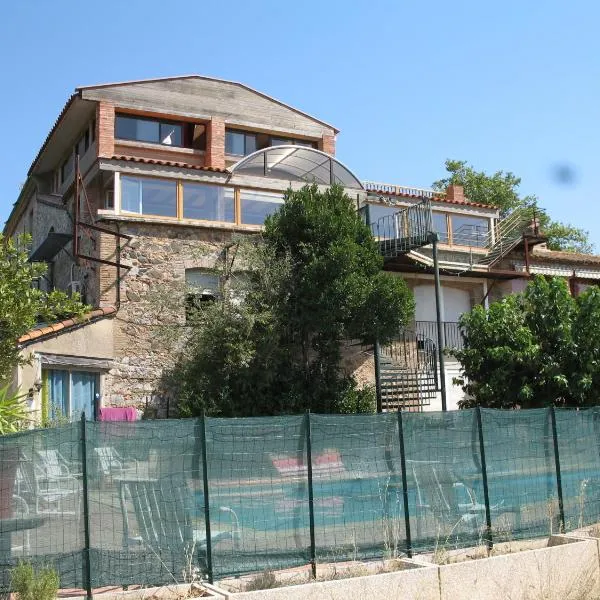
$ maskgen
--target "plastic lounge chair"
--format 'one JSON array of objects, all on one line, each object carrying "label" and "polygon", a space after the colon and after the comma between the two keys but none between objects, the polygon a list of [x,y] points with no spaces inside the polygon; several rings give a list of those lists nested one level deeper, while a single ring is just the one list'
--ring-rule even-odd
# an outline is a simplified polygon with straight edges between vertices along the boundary
[{"label": "plastic lounge chair", "polygon": [[[132,545],[143,545],[159,556],[163,562],[172,564],[175,569],[180,570],[182,559],[188,566],[192,552],[203,565],[207,545],[206,528],[194,529],[193,522],[193,497],[184,481],[174,484],[171,479],[138,481],[122,479],[121,483],[127,489],[120,494],[124,520],[124,539],[126,547]],[[229,507],[220,507],[219,512],[226,514],[229,518],[230,527],[225,531],[211,530],[212,545],[228,540],[232,541],[235,549],[239,548],[241,536],[237,514]],[[126,503],[128,499],[132,502],[137,524],[137,536],[131,535]]]},{"label": "plastic lounge chair", "polygon": [[[39,450],[35,452],[36,458],[33,462],[33,482],[36,514],[75,514],[80,515],[79,505],[80,499],[80,485],[79,474],[72,471],[68,463],[57,450],[52,449],[48,450]],[[77,498],[76,507],[73,511],[65,511],[63,507],[63,501],[69,498]]]},{"label": "plastic lounge chair", "polygon": [[113,447],[96,447],[94,451],[97,462],[99,472],[106,477],[110,477],[115,475],[120,476],[124,476],[128,474],[137,474],[139,471],[139,464],[137,460],[125,461]]},{"label": "plastic lounge chair", "polygon": [[[29,529],[27,529],[12,535],[20,535],[20,543],[11,545],[11,553],[16,553],[24,555],[28,554],[31,550],[30,537],[30,533]],[[13,505],[14,507],[13,516],[19,518],[24,518],[28,517],[30,513],[28,505],[24,498],[16,494],[13,494]]]},{"label": "plastic lounge chair", "polygon": [[[337,475],[343,475],[347,473],[340,454],[337,450],[329,450],[313,457],[312,466],[312,473],[314,477]],[[308,469],[303,456],[294,455],[292,456],[277,456],[271,458],[273,466],[281,477],[288,478],[306,478],[308,473]]]},{"label": "plastic lounge chair", "polygon": [[[485,523],[485,505],[477,501],[474,490],[463,482],[458,480],[447,466],[438,462],[407,460],[407,465],[412,471],[416,494],[416,506],[418,511],[424,511],[432,513],[436,521],[445,529],[449,529],[448,533],[459,532],[461,525],[469,529],[474,533],[479,535],[483,530]],[[515,518],[514,528],[518,530],[520,526],[520,508],[506,505],[502,502],[490,506],[490,514],[515,513]],[[418,526],[421,519],[417,519]]]}]

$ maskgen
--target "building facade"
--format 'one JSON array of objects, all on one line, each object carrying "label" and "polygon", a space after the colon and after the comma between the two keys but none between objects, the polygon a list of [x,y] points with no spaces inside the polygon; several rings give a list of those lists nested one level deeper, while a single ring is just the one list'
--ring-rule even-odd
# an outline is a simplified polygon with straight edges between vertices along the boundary
[{"label": "building facade", "polygon": [[[443,343],[448,349],[460,344],[457,318],[474,306],[520,290],[533,272],[568,276],[574,293],[600,278],[600,258],[551,252],[539,247],[545,241],[528,214],[502,220],[495,208],[469,202],[457,185],[441,195],[425,190],[360,180],[335,157],[336,127],[242,84],[197,75],[81,87],[69,99],[34,160],[4,230],[7,236],[28,232],[32,237],[32,260],[47,261],[50,270],[40,286],[81,292],[84,301],[94,309],[83,322],[66,322],[38,328],[19,340],[23,354],[32,360],[15,372],[15,383],[29,392],[33,409],[48,414],[54,405],[71,417],[85,410],[91,417],[100,405],[144,405],[149,399],[154,403],[165,393],[162,376],[177,353],[177,340],[169,342],[164,333],[167,324],[184,323],[191,288],[199,295],[221,294],[223,282],[216,273],[231,264],[229,285],[244,277],[243,256],[235,255],[240,239],[260,232],[265,217],[278,209],[285,190],[313,182],[324,187],[338,182],[355,201],[381,243],[386,270],[405,279],[415,294],[417,309],[411,332],[417,363],[427,340],[436,340],[432,251],[428,244],[400,252],[390,252],[390,242],[413,225],[401,217],[424,201],[431,210],[431,228],[438,233],[442,289]],[[374,380],[373,356],[365,352],[346,361],[364,384]],[[439,394],[422,392],[417,373],[415,402],[418,409],[439,409]],[[458,373],[457,364],[448,359],[445,375],[449,391],[448,408],[454,408],[462,393],[450,382]],[[406,355],[395,368],[406,368]],[[401,391],[396,402],[403,403]]]}]

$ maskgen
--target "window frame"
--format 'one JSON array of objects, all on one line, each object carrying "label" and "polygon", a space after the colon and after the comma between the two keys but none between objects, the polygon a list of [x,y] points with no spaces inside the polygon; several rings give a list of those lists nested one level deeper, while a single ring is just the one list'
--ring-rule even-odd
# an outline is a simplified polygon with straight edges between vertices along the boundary
[{"label": "window frame", "polygon": [[[256,151],[272,147],[276,145],[296,145],[300,147],[309,147],[314,149],[318,149],[318,142],[313,140],[288,137],[275,134],[257,132],[248,130],[238,129],[234,127],[226,127],[225,134],[225,154],[231,156],[247,156]],[[227,133],[235,133],[244,135],[244,155],[227,151]],[[247,152],[247,137],[252,136],[255,141],[255,149],[251,152]],[[266,136],[268,144],[264,145],[258,144],[259,136]],[[283,143],[273,144],[273,140],[277,140]]]},{"label": "window frame", "polygon": [[[114,139],[133,142],[155,144],[162,147],[171,148],[185,148],[185,123],[181,121],[177,121],[166,119],[143,116],[127,113],[116,113],[115,116],[114,135]],[[122,137],[117,134],[118,120],[121,118],[130,119],[138,121],[144,121],[158,124],[158,139],[155,141],[141,140],[134,137]],[[179,127],[181,144],[166,144],[161,141],[161,131],[163,126],[175,126]]]},{"label": "window frame", "polygon": [[[162,177],[146,176],[147,175],[142,176],[126,173],[121,173],[119,179],[119,210],[126,215],[134,215],[146,218],[164,219],[171,220],[180,220],[180,180],[176,179],[170,179]],[[175,216],[152,214],[154,213],[134,212],[123,208],[123,180],[128,178],[130,179],[166,182],[173,182],[175,185]]]}]

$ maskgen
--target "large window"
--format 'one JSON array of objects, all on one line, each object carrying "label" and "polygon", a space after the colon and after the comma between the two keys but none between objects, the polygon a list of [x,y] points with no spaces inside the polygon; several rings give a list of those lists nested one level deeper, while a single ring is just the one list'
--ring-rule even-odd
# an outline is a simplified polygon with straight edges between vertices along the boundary
[{"label": "large window", "polygon": [[231,222],[235,222],[234,205],[234,192],[233,188],[229,188],[211,185],[184,182],[183,187],[183,218],[192,219]]},{"label": "large window", "polygon": [[448,226],[447,215],[443,213],[432,212],[432,223],[434,232],[438,234],[438,238],[441,243],[448,243],[449,239],[448,234]]},{"label": "large window", "polygon": [[281,194],[245,190],[241,190],[240,194],[241,210],[241,223],[250,224],[262,225],[267,217],[277,211],[283,203],[283,198]]},{"label": "large window", "polygon": [[173,180],[165,180],[125,176],[121,177],[121,207],[123,211],[147,215],[177,217],[177,182]]},{"label": "large window", "polygon": [[194,313],[201,309],[203,304],[213,302],[221,296],[221,284],[219,275],[217,273],[203,269],[187,269],[185,272],[185,277],[187,289],[185,304],[186,310],[186,320],[192,319]]},{"label": "large window", "polygon": [[232,155],[245,156],[250,154],[258,150],[272,146],[285,145],[295,145],[316,148],[317,144],[313,141],[274,136],[264,133],[256,133],[230,129],[227,129],[225,139],[225,152]]},{"label": "large window", "polygon": [[121,139],[161,144],[171,146],[183,146],[183,126],[181,123],[122,115],[117,115],[115,121],[115,137]]},{"label": "large window", "polygon": [[452,238],[452,244],[457,245],[483,247],[487,245],[490,222],[489,218],[452,214],[451,216]]}]

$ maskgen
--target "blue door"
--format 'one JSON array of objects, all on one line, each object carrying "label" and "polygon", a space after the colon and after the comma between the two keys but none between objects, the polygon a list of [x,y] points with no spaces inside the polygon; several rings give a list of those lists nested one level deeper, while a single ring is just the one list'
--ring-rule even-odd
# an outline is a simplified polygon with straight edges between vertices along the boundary
[{"label": "blue door", "polygon": [[80,371],[73,371],[58,369],[48,369],[44,374],[47,379],[48,407],[48,413],[51,419],[58,420],[64,418],[75,420],[81,418],[81,414],[85,413],[87,420],[95,420],[96,399],[98,395],[98,374],[94,372]]}]

